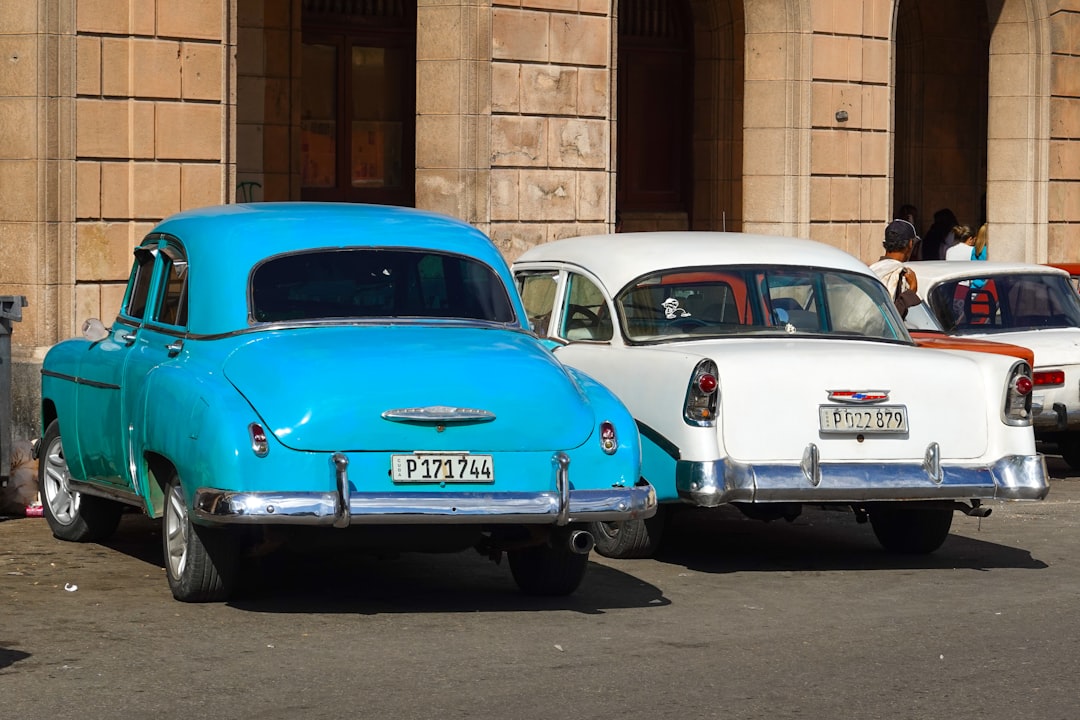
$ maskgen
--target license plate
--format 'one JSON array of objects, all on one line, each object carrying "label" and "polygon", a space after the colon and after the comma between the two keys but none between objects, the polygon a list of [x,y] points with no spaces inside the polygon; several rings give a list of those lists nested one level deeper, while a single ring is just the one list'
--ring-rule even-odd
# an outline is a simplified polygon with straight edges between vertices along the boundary
[{"label": "license plate", "polygon": [[447,482],[464,483],[489,483],[494,481],[492,455],[461,453],[414,453],[405,455],[392,455],[392,481],[398,482],[435,483]]},{"label": "license plate", "polygon": [[832,405],[821,405],[819,409],[820,430],[824,433],[846,433],[883,434],[904,433],[908,432],[908,422],[906,406],[847,407]]}]

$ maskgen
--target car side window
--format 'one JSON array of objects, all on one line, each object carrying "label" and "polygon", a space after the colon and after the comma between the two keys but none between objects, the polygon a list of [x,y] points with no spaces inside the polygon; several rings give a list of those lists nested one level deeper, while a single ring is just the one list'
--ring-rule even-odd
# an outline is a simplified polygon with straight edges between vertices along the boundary
[{"label": "car side window", "polygon": [[156,249],[145,247],[140,247],[135,250],[135,257],[122,310],[122,314],[140,321],[144,317],[151,284],[153,277],[153,271],[157,253]]},{"label": "car side window", "polygon": [[613,336],[613,325],[603,293],[591,280],[581,275],[570,273],[567,280],[568,285],[563,308],[560,336],[568,340],[610,341]]},{"label": "car side window", "polygon": [[175,247],[166,247],[162,253],[163,263],[162,273],[163,281],[160,291],[154,318],[158,323],[175,326],[185,326],[187,322],[187,305],[188,263],[181,250]]},{"label": "car side window", "polygon": [[518,273],[517,281],[530,327],[539,337],[549,337],[550,323],[558,288],[558,270]]}]

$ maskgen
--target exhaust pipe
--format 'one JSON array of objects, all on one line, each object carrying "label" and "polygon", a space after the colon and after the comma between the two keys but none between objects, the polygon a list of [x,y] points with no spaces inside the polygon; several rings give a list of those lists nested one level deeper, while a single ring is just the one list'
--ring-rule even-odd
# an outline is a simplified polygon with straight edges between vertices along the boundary
[{"label": "exhaust pipe", "polygon": [[573,530],[568,537],[568,547],[572,553],[585,555],[590,553],[594,547],[595,541],[591,533],[583,530]]}]

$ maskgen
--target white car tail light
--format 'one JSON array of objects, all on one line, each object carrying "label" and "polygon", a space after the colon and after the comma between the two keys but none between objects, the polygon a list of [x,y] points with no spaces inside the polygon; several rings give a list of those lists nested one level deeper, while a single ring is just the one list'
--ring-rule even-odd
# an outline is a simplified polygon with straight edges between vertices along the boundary
[{"label": "white car tail light", "polygon": [[712,360],[702,360],[697,365],[691,377],[684,406],[684,419],[688,424],[700,426],[714,426],[717,409],[719,393],[719,386],[717,366]]},{"label": "white car tail light", "polygon": [[1032,391],[1036,383],[1032,378],[1032,372],[1030,366],[1023,362],[1017,362],[1011,369],[1006,389],[1004,412],[1004,420],[1006,424],[1016,426],[1026,426],[1031,424]]},{"label": "white car tail light", "polygon": [[1035,371],[1032,379],[1035,386],[1039,387],[1062,386],[1065,382],[1065,374],[1063,370],[1048,370],[1046,371]]}]

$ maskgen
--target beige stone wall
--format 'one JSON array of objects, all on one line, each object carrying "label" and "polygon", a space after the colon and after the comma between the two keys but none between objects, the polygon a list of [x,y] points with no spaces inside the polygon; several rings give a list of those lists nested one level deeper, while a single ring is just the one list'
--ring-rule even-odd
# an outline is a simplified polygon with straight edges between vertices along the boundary
[{"label": "beige stone wall", "polygon": [[301,108],[298,99],[301,68],[299,61],[300,36],[300,0],[237,0],[236,152],[237,174],[236,201],[283,201],[299,199],[299,121]]},{"label": "beige stone wall", "polygon": [[890,84],[892,77],[891,50],[892,3],[885,0],[869,0],[861,4],[834,0],[818,0],[811,4],[810,22],[813,33],[810,43],[810,133],[809,237],[843,249],[869,263],[881,256],[881,233],[891,211],[889,189],[892,112]]},{"label": "beige stone wall", "polygon": [[1080,262],[1080,2],[1057,2],[1049,17],[1049,28],[1053,52],[1050,69],[1049,128],[1047,211],[1047,255],[1051,260]]},{"label": "beige stone wall", "polygon": [[510,260],[535,244],[564,237],[607,231],[611,227],[613,196],[612,163],[612,40],[615,30],[609,0],[521,0],[517,2],[492,2],[491,22],[490,213],[490,234]]},{"label": "beige stone wall", "polygon": [[234,174],[230,148],[235,143],[231,109],[235,102],[230,68],[235,34],[233,11],[228,0],[81,0],[75,4],[74,29],[73,152],[76,200],[70,238],[74,287],[74,314],[59,329],[59,337],[73,333],[85,317],[102,317],[107,322],[117,313],[131,263],[131,249],[157,221],[180,210],[221,203],[230,198]]}]

